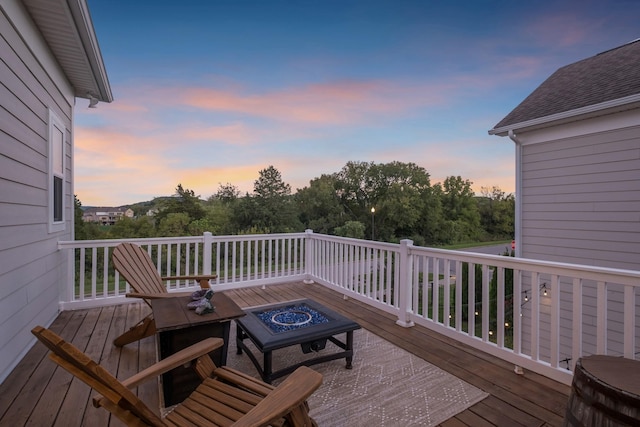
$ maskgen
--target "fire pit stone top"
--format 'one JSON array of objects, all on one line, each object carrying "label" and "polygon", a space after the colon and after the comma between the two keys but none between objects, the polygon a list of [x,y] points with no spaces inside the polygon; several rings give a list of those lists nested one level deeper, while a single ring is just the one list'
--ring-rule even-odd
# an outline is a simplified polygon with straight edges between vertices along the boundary
[{"label": "fire pit stone top", "polygon": [[258,318],[274,332],[279,333],[329,322],[329,319],[322,313],[316,310],[303,302],[293,304],[269,309],[264,311],[254,312]]},{"label": "fire pit stone top", "polygon": [[260,347],[262,351],[266,351],[291,345],[315,340],[321,337],[328,337],[343,332],[361,328],[357,323],[326,307],[310,299],[303,299],[294,301],[255,307],[245,309],[246,316],[235,320],[241,325],[253,342]]}]

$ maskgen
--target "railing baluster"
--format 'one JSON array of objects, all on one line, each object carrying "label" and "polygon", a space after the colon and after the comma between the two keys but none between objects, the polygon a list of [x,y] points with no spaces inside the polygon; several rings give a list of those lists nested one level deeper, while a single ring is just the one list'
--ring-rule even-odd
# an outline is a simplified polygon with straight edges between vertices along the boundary
[{"label": "railing baluster", "polygon": [[476,324],[476,313],[477,311],[475,297],[475,263],[469,263],[468,266],[468,335],[472,337],[476,336],[475,332]]},{"label": "railing baluster", "polygon": [[494,274],[497,274],[497,293],[495,302],[497,311],[496,328],[497,335],[496,342],[499,347],[504,347],[505,333],[505,309],[504,305],[505,293],[505,273],[504,268],[500,267],[494,268]]},{"label": "railing baluster", "polygon": [[80,300],[85,300],[85,282],[86,254],[86,250],[84,247],[80,249],[80,265],[79,270],[80,276],[78,284],[78,296]]},{"label": "railing baluster", "polygon": [[531,350],[531,356],[534,361],[539,361],[539,331],[540,295],[539,291],[540,285],[538,272],[534,271],[531,277],[531,295],[530,299],[531,313],[531,340],[530,344]]},{"label": "railing baluster", "polygon": [[443,264],[445,274],[444,272],[443,295],[443,314],[442,321],[445,327],[450,327],[450,296],[450,259],[445,259]]},{"label": "railing baluster", "polygon": [[455,328],[458,332],[462,332],[463,304],[463,297],[462,274],[462,261],[456,261],[456,269],[455,292]]},{"label": "railing baluster", "polygon": [[624,288],[624,343],[623,349],[624,357],[633,359],[635,356],[635,345],[636,339],[635,335],[636,325],[636,307],[635,303],[636,299],[635,291],[633,286],[627,285]]},{"label": "railing baluster", "polygon": [[602,281],[597,281],[597,299],[596,308],[597,312],[596,319],[596,340],[597,346],[596,348],[597,354],[601,354],[606,355],[607,353],[606,337],[607,323],[607,290],[606,283]]},{"label": "railing baluster", "polygon": [[[102,261],[103,277],[102,279],[103,283],[103,292],[102,294],[103,298],[108,297],[110,291],[109,286],[109,248],[104,246],[103,251],[103,263]],[[117,291],[114,287],[114,293]]]},{"label": "railing baluster", "polygon": [[551,317],[550,322],[550,363],[552,367],[558,367],[560,358],[560,336],[559,332],[560,320],[560,292],[559,279],[558,275],[552,275],[551,280],[551,288],[550,293],[551,297],[550,306],[550,313]]},{"label": "railing baluster", "polygon": [[490,327],[490,320],[489,316],[490,312],[490,305],[489,290],[490,275],[491,271],[488,265],[484,264],[482,266],[482,340],[486,342],[489,341]]}]

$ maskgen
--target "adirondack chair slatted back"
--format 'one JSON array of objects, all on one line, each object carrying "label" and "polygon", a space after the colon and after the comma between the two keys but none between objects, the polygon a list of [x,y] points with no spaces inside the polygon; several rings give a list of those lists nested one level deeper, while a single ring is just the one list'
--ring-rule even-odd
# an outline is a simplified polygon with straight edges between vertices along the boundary
[{"label": "adirondack chair slatted back", "polygon": [[73,345],[67,342],[53,332],[41,326],[37,326],[31,331],[51,352],[48,357],[102,395],[108,401],[101,405],[119,417],[123,421],[127,422],[137,419],[151,426],[163,426],[164,422],[142,402],[137,396],[114,377],[110,373]]},{"label": "adirondack chair slatted back", "polygon": [[120,243],[114,250],[112,257],[112,261],[115,269],[121,274],[134,290],[135,292],[145,294],[158,294],[167,293],[167,290],[148,253],[139,246],[131,243]]}]

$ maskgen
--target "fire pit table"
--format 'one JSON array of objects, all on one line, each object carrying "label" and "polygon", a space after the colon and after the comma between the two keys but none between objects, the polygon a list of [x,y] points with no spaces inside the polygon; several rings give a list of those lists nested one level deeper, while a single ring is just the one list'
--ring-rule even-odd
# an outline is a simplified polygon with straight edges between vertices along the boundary
[{"label": "fire pit table", "polygon": [[[303,365],[308,366],[342,358],[346,358],[346,368],[351,370],[353,357],[353,331],[360,328],[359,324],[333,311],[310,299],[305,299],[245,309],[246,316],[235,320],[237,327],[236,335],[237,353],[241,355],[244,349],[265,382],[270,383],[275,379],[288,374]],[[327,339],[343,350],[335,353],[320,355],[274,372],[272,370],[272,354],[274,350],[300,344],[303,353],[319,352],[325,348]],[[263,364],[261,367],[257,358],[244,342],[248,337],[263,355]],[[338,340],[335,336],[346,332],[346,342]]]}]

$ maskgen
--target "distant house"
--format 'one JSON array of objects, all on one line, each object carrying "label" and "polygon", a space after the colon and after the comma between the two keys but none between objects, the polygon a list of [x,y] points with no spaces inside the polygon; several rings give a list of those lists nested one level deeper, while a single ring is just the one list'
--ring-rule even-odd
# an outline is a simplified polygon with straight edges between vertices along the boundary
[{"label": "distant house", "polygon": [[[520,257],[640,271],[640,39],[558,69],[488,133],[495,135],[507,136],[516,144],[516,255]],[[608,353],[622,355],[622,308],[625,298],[621,288],[606,288],[610,299],[605,308],[609,314],[606,337]],[[597,345],[596,328],[598,321],[596,299],[597,283],[583,283],[583,331],[586,337],[583,349],[587,354],[596,352]],[[560,294],[562,348],[570,348],[573,301],[571,291],[574,285],[560,277],[558,281]],[[541,275],[534,284],[532,277],[522,277],[524,297],[540,297],[540,304],[548,309],[550,305],[547,289],[553,278]],[[523,329],[531,330],[531,319],[527,317],[527,301],[523,305]],[[540,319],[540,335],[549,334],[548,317]],[[636,324],[640,324],[640,310],[636,309]],[[640,343],[640,330],[636,330],[636,341]],[[560,357],[570,361],[571,354],[564,354]],[[636,308],[640,305],[640,295],[636,295]]]},{"label": "distant house", "polygon": [[92,207],[84,210],[82,218],[84,222],[91,222],[98,223],[101,225],[114,225],[119,220],[125,217],[133,218],[134,214],[132,209],[124,207]]},{"label": "distant house", "polygon": [[81,108],[112,100],[111,90],[87,5],[86,0],[1,0],[0,5],[0,296],[0,379],[1,382],[34,342],[29,330],[36,324],[49,325],[58,313],[61,284],[68,283],[66,252],[58,250],[58,240],[73,240],[74,194],[73,186],[74,108],[78,98],[88,99]]},{"label": "distant house", "polygon": [[640,270],[640,39],[558,69],[488,133],[507,137],[516,144],[516,230],[517,254],[522,257],[625,269]]}]

